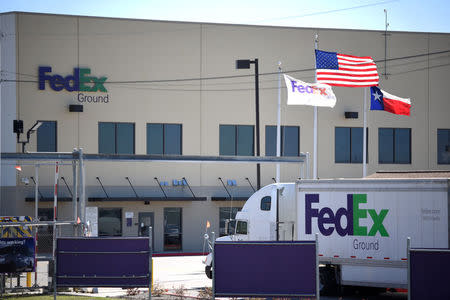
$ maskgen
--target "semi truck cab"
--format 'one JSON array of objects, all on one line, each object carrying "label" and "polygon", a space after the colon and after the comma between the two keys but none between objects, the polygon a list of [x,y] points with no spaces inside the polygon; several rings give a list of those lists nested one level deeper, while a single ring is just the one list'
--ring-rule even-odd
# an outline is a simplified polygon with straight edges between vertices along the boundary
[{"label": "semi truck cab", "polygon": [[[241,211],[237,212],[235,219],[226,221],[226,236],[217,238],[216,241],[252,241],[285,240],[295,240],[295,225],[296,204],[294,191],[295,183],[275,183],[264,187],[253,194],[245,203]],[[205,261],[205,272],[208,278],[212,278],[212,273],[211,269],[212,263],[212,255],[210,252]],[[290,202],[290,206],[288,212],[277,209],[277,203],[285,205]],[[286,218],[291,214],[291,218]]]}]

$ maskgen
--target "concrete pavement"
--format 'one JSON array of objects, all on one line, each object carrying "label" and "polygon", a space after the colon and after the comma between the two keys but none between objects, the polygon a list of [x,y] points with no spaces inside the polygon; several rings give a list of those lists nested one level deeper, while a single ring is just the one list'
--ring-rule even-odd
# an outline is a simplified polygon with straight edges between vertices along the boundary
[{"label": "concrete pavement", "polygon": [[[182,289],[185,293],[186,296],[196,297],[199,291],[207,287],[212,287],[212,281],[205,276],[204,269],[204,265],[201,261],[205,259],[205,256],[170,256],[166,257],[153,257],[153,284],[155,289],[164,289],[166,293],[175,294],[177,290]],[[91,293],[92,289],[86,289],[86,292],[89,292],[89,296],[96,297],[118,297],[127,295],[127,289],[115,288],[98,288],[96,293]],[[86,295],[86,293],[74,292],[63,293],[66,294],[79,294]],[[144,293],[148,292],[149,289],[141,288],[139,292]]]}]

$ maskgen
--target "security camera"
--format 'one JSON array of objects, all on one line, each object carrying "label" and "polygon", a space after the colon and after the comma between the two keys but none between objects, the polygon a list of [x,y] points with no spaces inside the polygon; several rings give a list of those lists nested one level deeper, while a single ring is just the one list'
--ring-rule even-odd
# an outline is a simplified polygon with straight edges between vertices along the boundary
[{"label": "security camera", "polygon": [[22,177],[21,179],[22,183],[26,184],[24,185],[29,185],[29,179],[26,177]]}]

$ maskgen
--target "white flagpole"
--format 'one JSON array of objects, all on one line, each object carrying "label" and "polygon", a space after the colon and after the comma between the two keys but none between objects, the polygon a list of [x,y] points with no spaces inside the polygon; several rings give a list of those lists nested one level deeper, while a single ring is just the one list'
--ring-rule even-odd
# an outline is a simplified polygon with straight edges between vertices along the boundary
[{"label": "white flagpole", "polygon": [[[281,157],[281,62],[278,62],[278,95],[277,116],[277,146],[276,153],[277,157]],[[276,163],[276,182],[279,183],[280,181],[280,163]]]},{"label": "white flagpole", "polygon": [[367,154],[366,152],[367,144],[367,101],[368,87],[364,88],[364,96],[363,115],[363,172],[362,177],[366,177],[367,175],[366,160]]},{"label": "white flagpole", "polygon": [[[314,112],[313,131],[313,179],[317,179],[317,152],[317,129],[318,131],[317,125],[318,111],[318,107],[314,105]],[[318,34],[316,34],[315,37],[315,48],[317,51],[318,47]],[[316,72],[315,79],[316,84],[317,82],[317,74]],[[317,70],[317,65],[316,68]]]}]

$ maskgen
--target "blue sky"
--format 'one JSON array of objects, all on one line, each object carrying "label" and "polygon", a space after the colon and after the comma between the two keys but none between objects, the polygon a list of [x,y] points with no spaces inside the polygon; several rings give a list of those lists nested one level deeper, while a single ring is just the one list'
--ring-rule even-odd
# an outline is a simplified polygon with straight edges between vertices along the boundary
[{"label": "blue sky", "polygon": [[96,0],[61,1],[47,0],[0,0],[0,12],[19,11],[78,15],[178,21],[191,21],[221,23],[285,26],[382,30],[385,28],[385,8],[387,11],[389,30],[398,31],[441,32],[450,33],[450,0],[366,0],[317,0],[313,1],[293,0],[224,0],[220,1],[212,0]]}]

